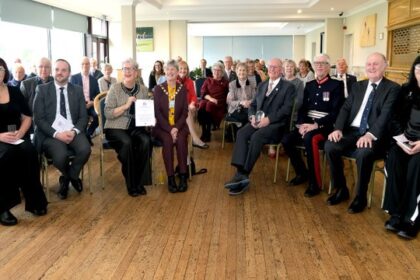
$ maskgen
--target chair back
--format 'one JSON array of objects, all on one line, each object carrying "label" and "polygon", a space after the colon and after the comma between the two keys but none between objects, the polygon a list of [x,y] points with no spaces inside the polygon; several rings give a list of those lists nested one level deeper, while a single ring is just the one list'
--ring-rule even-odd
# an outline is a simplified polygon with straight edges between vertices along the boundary
[{"label": "chair back", "polygon": [[197,78],[199,79],[195,80],[195,84],[196,94],[199,99],[201,99],[201,88],[206,78]]},{"label": "chair back", "polygon": [[94,109],[98,116],[99,127],[100,129],[100,133],[102,145],[105,148],[107,148],[107,142],[105,138],[104,131],[104,126],[106,119],[104,114],[105,102],[107,94],[107,90],[106,92],[102,92],[97,95],[94,100]]}]

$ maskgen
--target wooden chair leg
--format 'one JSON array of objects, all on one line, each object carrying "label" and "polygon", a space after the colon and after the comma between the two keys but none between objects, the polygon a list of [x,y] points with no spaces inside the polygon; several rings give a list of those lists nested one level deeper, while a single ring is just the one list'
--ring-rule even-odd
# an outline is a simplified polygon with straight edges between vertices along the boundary
[{"label": "wooden chair leg", "polygon": [[226,122],[227,121],[223,120],[222,129],[222,149],[224,149],[225,140],[225,136]]},{"label": "wooden chair leg", "polygon": [[289,182],[290,170],[291,161],[289,157],[288,159],[286,173],[286,180],[287,184]]},{"label": "wooden chair leg", "polygon": [[278,144],[276,150],[276,160],[275,165],[274,178],[273,182],[276,183],[277,179],[277,172],[278,168],[279,154],[280,144]]}]

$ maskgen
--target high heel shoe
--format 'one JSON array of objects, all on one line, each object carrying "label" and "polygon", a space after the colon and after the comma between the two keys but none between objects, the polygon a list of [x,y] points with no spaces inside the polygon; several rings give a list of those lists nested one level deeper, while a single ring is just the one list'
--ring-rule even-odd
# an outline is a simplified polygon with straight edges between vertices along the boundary
[{"label": "high heel shoe", "polygon": [[196,147],[200,149],[208,149],[209,147],[210,146],[206,143],[200,144],[202,145],[196,144],[194,141],[192,144],[193,147]]}]

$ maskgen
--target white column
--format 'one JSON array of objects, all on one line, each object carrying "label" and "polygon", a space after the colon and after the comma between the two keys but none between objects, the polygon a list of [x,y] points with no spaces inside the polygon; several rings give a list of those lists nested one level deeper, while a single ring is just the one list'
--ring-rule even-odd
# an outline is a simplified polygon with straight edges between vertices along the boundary
[{"label": "white column", "polygon": [[127,5],[121,6],[121,45],[123,56],[132,58],[136,61],[136,16],[135,11],[136,3],[131,5]]}]

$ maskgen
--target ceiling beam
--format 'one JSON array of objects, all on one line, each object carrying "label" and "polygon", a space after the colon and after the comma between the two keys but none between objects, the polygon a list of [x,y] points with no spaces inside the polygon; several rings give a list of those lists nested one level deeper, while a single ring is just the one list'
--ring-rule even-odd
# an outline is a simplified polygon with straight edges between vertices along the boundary
[{"label": "ceiling beam", "polygon": [[163,5],[162,4],[162,0],[143,0],[146,2],[150,4],[160,10],[161,10]]}]

